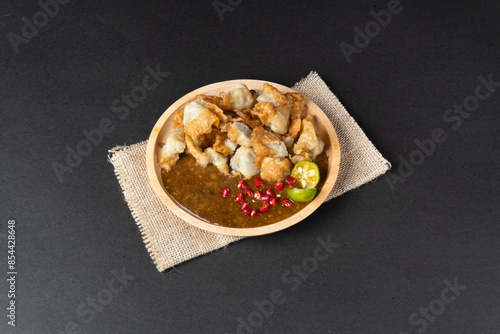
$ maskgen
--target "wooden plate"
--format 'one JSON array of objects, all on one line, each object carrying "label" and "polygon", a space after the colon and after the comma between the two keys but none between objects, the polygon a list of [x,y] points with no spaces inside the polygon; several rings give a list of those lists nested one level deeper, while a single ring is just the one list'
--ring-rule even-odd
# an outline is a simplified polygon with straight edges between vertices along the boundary
[{"label": "wooden plate", "polygon": [[325,200],[332,189],[338,176],[340,160],[340,145],[335,130],[327,117],[315,103],[304,97],[308,107],[307,113],[314,115],[314,123],[317,134],[321,137],[325,144],[329,164],[329,168],[324,185],[314,200],[301,210],[288,218],[265,226],[249,228],[234,228],[215,225],[200,219],[176,204],[164,187],[161,175],[161,168],[159,164],[162,152],[162,148],[171,130],[172,116],[178,109],[182,108],[198,94],[217,95],[222,91],[229,92],[239,83],[245,84],[249,89],[262,90],[264,83],[268,83],[275,87],[283,93],[294,92],[294,90],[279,84],[266,81],[241,79],[221,82],[208,85],[195,90],[187,94],[178,100],[166,110],[156,123],[149,137],[146,160],[148,175],[153,188],[162,201],[172,212],[185,221],[197,227],[208,231],[226,235],[239,236],[254,236],[272,233],[289,227],[303,220],[318,208]]}]

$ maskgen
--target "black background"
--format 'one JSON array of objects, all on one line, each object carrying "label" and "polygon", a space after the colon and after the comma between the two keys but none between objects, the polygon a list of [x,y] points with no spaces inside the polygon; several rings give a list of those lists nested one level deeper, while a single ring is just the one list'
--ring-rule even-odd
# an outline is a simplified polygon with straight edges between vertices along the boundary
[{"label": "black background", "polygon": [[[444,112],[474,93],[480,75],[500,82],[500,4],[496,1],[401,1],[402,11],[348,63],[339,46],[342,42],[354,44],[355,29],[374,19],[369,11],[387,9],[387,1],[335,1],[327,2],[287,1],[242,1],[220,17],[211,1],[70,1],[16,52],[8,38],[9,32],[21,35],[24,16],[31,20],[40,7],[36,1],[6,1],[0,5],[1,105],[0,201],[1,278],[7,273],[7,221],[15,218],[17,225],[17,327],[7,326],[7,287],[5,279],[0,279],[0,333],[63,333],[68,323],[82,333],[236,333],[239,317],[246,319],[258,308],[252,303],[270,299],[271,291],[281,289],[286,299],[253,333],[398,333],[417,329],[427,333],[500,333],[499,240],[499,87],[454,131],[443,119]],[[293,227],[272,235],[247,239],[159,274],[151,261],[107,159],[107,151],[116,145],[131,144],[145,140],[157,119],[169,105],[188,92],[203,85],[230,79],[257,78],[291,86],[312,70],[318,72],[385,157],[393,164],[392,177],[400,175],[401,158],[406,159],[418,148],[413,141],[430,138],[433,129],[443,128],[448,138],[392,191],[385,177],[324,204],[311,217]],[[116,128],[59,183],[51,163],[64,161],[66,144],[74,148],[83,137],[82,131],[97,128],[101,119],[109,117]],[[170,76],[154,90],[123,121],[110,109],[112,102],[141,83],[148,67],[157,65]],[[341,246],[294,290],[281,276],[313,254],[317,237],[329,237]],[[87,323],[78,318],[77,307],[107,287],[114,270],[123,270],[135,278]],[[456,279],[467,288],[434,319],[410,325],[409,316],[439,299],[445,283]]]}]

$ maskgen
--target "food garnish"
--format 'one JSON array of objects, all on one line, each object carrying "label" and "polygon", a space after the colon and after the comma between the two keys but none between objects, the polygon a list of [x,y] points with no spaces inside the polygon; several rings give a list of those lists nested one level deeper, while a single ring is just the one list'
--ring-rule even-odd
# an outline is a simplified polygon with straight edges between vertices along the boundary
[{"label": "food garnish", "polygon": [[282,191],[284,188],[284,184],[281,182],[276,182],[274,185],[275,189],[279,191]]},{"label": "food garnish", "polygon": [[243,180],[240,180],[237,187],[242,190],[245,190],[248,186],[245,180],[241,179]]},{"label": "food garnish", "polygon": [[255,187],[261,187],[263,184],[263,182],[261,178],[260,177],[256,177],[255,179],[254,177],[254,183]]},{"label": "food garnish", "polygon": [[252,210],[250,216],[253,217],[257,217],[262,215],[262,211],[258,210]]},{"label": "food garnish", "polygon": [[296,179],[294,177],[290,177],[286,179],[286,183],[290,186],[292,186],[296,181]]},{"label": "food garnish", "polygon": [[269,188],[266,192],[266,194],[270,196],[271,197],[276,196],[276,194],[272,188]]},{"label": "food garnish", "polygon": [[298,181],[298,185],[302,188],[314,188],[318,185],[320,178],[320,173],[319,168],[316,163],[309,161],[304,160],[297,163],[292,170],[291,174],[293,178],[294,178]]},{"label": "food garnish", "polygon": [[270,210],[271,206],[269,203],[264,203],[266,204],[262,204],[260,207],[260,209],[262,212],[266,212]]},{"label": "food garnish", "polygon": [[255,199],[259,200],[262,196],[263,195],[265,194],[260,191],[255,191],[254,194]]},{"label": "food garnish", "polygon": [[264,195],[261,195],[260,200],[264,202],[268,202],[270,198],[270,196],[266,194],[262,194]]},{"label": "food garnish", "polygon": [[291,189],[287,189],[287,194],[289,198],[296,202],[307,202],[312,200],[316,196],[317,190],[316,188],[309,188],[305,189],[297,188],[289,188]]},{"label": "food garnish", "polygon": [[238,203],[244,203],[244,197],[243,193],[240,193],[236,196],[235,201]]}]

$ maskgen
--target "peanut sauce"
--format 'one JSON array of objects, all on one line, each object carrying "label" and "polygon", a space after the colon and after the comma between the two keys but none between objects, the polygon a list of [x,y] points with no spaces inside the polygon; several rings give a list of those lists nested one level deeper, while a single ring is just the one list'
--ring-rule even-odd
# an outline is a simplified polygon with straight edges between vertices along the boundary
[{"label": "peanut sauce", "polygon": [[[271,206],[270,210],[257,217],[248,216],[240,209],[241,205],[235,201],[237,194],[245,192],[237,187],[240,177],[230,177],[219,172],[217,168],[211,164],[204,168],[198,165],[193,157],[187,154],[182,154],[177,162],[169,172],[162,170],[162,178],[166,189],[173,199],[183,208],[199,218],[213,224],[227,227],[244,228],[259,227],[280,221],[296,213],[307,206],[309,202],[292,202],[291,208],[286,208],[281,205],[282,198],[288,198],[286,190],[290,187],[283,181],[285,187],[282,191],[278,191],[273,187],[274,182],[264,180],[264,185],[258,188],[254,187],[253,178],[246,180],[248,187],[254,192],[258,190],[265,192],[272,187],[279,199],[277,206]],[[320,170],[320,181],[317,187],[319,193],[327,176],[328,166],[328,160],[325,151],[316,158],[316,162]],[[264,202],[251,197],[245,196],[245,200],[249,205],[251,209],[259,209]],[[230,195],[225,198],[221,195],[223,187],[229,187]]]}]

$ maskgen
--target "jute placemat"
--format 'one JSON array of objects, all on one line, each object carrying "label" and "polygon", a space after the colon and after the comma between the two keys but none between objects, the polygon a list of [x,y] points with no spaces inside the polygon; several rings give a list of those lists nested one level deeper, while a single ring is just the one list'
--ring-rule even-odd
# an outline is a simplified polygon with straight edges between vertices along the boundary
[{"label": "jute placemat", "polygon": [[[174,215],[159,199],[150,185],[147,174],[145,161],[147,141],[133,145],[116,147],[109,151],[109,158],[115,169],[115,173],[122,189],[127,203],[143,237],[146,247],[158,270],[162,271],[183,262],[223,247],[242,238],[214,234],[194,227]],[[331,199],[360,186],[378,177],[391,168],[390,163],[381,155],[347,111],[316,72],[311,72],[308,76],[296,84],[293,89],[305,95],[319,106],[326,114],[331,121],[337,133],[341,148],[341,159],[339,175],[334,187],[327,200]]]}]

